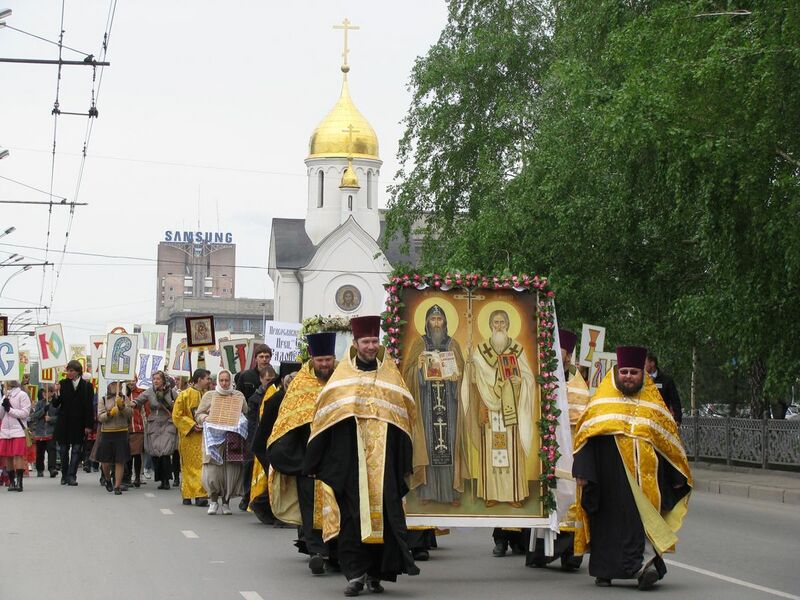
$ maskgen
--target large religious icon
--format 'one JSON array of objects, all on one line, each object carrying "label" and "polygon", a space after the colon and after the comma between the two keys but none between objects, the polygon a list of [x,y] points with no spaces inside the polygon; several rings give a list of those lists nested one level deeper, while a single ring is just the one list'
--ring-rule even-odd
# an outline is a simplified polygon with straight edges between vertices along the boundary
[{"label": "large religious icon", "polygon": [[461,288],[448,290],[407,288],[402,290],[403,312],[399,317],[408,324],[400,330],[401,372],[418,406],[414,440],[414,472],[411,482],[412,491],[406,498],[406,511],[413,525],[478,525],[535,526],[545,519],[539,480],[542,469],[539,451],[541,441],[538,428],[540,391],[536,378],[539,372],[537,343],[536,294],[529,291],[466,289]]},{"label": "large religious icon", "polygon": [[335,297],[336,304],[342,311],[349,312],[357,310],[361,304],[362,300],[361,294],[357,287],[348,284],[340,287],[337,291]]},{"label": "large religious icon", "polygon": [[200,317],[185,317],[187,337],[187,345],[191,348],[214,346],[216,345],[214,322],[213,316],[204,316]]}]

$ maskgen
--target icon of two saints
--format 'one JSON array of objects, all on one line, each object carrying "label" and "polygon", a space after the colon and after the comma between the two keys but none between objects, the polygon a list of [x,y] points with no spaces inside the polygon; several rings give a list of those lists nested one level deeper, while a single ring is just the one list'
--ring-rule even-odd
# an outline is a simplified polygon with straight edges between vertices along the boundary
[{"label": "icon of two saints", "polygon": [[432,304],[425,313],[423,334],[412,340],[403,358],[402,370],[405,381],[417,402],[417,424],[414,442],[414,473],[411,484],[421,504],[438,503],[459,507],[468,496],[466,486],[473,485],[474,494],[487,509],[499,505],[520,508],[531,493],[526,459],[536,453],[534,446],[534,402],[536,395],[534,375],[522,344],[510,336],[511,323],[508,310],[492,310],[488,317],[489,336],[481,336],[467,356],[449,328],[446,311],[438,304]]}]

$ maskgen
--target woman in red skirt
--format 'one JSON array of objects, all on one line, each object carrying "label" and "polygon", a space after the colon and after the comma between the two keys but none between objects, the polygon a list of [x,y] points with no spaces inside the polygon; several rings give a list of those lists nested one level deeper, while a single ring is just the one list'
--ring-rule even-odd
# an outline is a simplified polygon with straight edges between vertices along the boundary
[{"label": "woman in red skirt", "polygon": [[25,429],[31,408],[31,402],[26,392],[20,388],[18,381],[9,381],[4,384],[3,400],[0,404],[0,459],[3,463],[9,475],[10,483],[8,491],[23,492],[23,476],[27,461],[26,457],[28,450],[25,433]]}]

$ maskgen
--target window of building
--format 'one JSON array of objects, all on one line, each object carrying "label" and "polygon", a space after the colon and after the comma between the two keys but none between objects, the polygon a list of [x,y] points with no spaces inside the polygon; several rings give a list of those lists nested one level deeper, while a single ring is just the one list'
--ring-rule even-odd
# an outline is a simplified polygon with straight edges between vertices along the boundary
[{"label": "window of building", "polygon": [[243,331],[246,332],[250,332],[251,330],[251,323],[250,319],[243,319],[242,322]]},{"label": "window of building", "polygon": [[352,195],[348,195],[348,210],[351,211],[353,210],[353,197]]},{"label": "window of building", "polygon": [[372,172],[371,170],[368,170],[367,175],[367,209],[371,209],[373,189]]},{"label": "window of building", "polygon": [[318,173],[318,190],[317,207],[322,208],[324,204],[324,173],[321,169]]}]

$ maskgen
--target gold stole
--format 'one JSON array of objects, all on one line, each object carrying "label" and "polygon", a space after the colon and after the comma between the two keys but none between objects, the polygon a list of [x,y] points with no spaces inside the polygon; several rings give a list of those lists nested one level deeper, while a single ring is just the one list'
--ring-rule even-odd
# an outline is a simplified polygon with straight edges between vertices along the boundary
[{"label": "gold stole", "polygon": [[[310,440],[323,431],[347,418],[356,417],[357,452],[361,534],[363,543],[383,543],[383,486],[388,425],[395,425],[410,437],[413,420],[416,409],[413,398],[407,389],[400,373],[392,360],[383,360],[385,349],[380,348],[378,369],[373,372],[361,372],[355,365],[355,349],[351,349],[350,356],[341,361],[328,383],[319,395],[311,429]],[[336,536],[339,530],[338,513],[323,500],[323,538]]]},{"label": "gold stole", "polygon": [[[693,485],[692,476],[676,424],[651,378],[645,374],[645,385],[636,397],[625,397],[615,386],[611,370],[603,380],[577,424],[574,446],[576,454],[592,436],[613,435],[647,536],[659,554],[673,551],[678,539],[676,535],[688,510],[689,493],[668,512],[660,513],[661,497],[657,479],[658,460],[666,460],[686,478],[689,486]],[[583,554],[588,548],[591,537],[588,518],[581,505],[582,490],[579,486],[576,501],[575,554]]]}]

